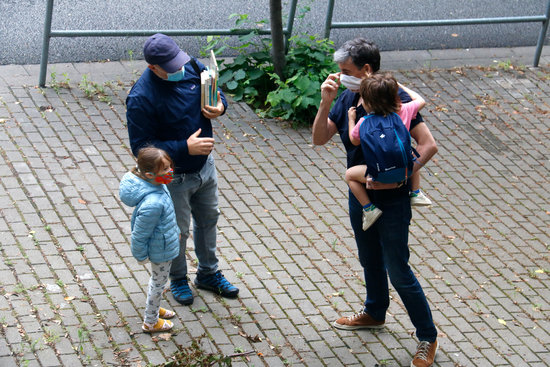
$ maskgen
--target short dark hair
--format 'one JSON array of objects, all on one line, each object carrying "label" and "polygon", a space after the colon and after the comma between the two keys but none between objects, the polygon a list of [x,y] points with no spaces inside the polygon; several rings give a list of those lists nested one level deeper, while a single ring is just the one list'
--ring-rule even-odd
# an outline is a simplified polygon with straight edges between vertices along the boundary
[{"label": "short dark hair", "polygon": [[346,41],[334,54],[334,61],[337,63],[345,62],[349,57],[358,68],[362,68],[366,64],[370,65],[373,73],[378,71],[380,68],[380,52],[378,46],[373,42],[368,41],[362,37]]},{"label": "short dark hair", "polygon": [[391,73],[378,73],[370,76],[363,79],[360,86],[360,94],[369,110],[380,115],[387,115],[393,112],[397,113],[400,109],[400,103],[398,95],[398,85],[396,80]]}]

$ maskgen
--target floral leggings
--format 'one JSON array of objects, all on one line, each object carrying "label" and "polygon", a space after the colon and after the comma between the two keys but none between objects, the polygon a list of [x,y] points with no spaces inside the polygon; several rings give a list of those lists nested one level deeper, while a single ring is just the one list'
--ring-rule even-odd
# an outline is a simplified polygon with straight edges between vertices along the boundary
[{"label": "floral leggings", "polygon": [[172,261],[157,263],[151,263],[151,277],[149,281],[148,292],[144,317],[144,322],[150,325],[154,325],[158,322],[160,303],[166,282],[167,283]]}]

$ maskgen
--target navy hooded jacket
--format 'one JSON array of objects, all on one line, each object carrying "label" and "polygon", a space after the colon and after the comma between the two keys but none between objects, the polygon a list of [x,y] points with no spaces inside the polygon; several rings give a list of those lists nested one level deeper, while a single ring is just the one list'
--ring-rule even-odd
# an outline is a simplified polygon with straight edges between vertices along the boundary
[{"label": "navy hooded jacket", "polygon": [[[200,77],[194,69],[190,61],[185,66],[184,80],[177,82],[173,82],[161,79],[147,68],[132,88],[126,100],[128,130],[132,152],[136,156],[141,148],[150,144],[166,151],[174,162],[174,170],[175,174],[197,172],[202,168],[208,156],[204,155],[190,155],[188,150],[187,139],[200,128],[201,132],[199,137],[213,137],[211,121],[202,114],[200,106]],[[224,95],[219,88],[224,108],[224,114],[227,107],[227,103]],[[202,63],[196,61],[200,71],[207,69]]]}]

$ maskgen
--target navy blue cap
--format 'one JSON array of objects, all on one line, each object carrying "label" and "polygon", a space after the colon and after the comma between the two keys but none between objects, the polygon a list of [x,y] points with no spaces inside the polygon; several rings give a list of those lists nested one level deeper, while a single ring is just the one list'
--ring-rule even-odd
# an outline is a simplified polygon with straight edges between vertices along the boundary
[{"label": "navy blue cap", "polygon": [[146,62],[152,65],[158,65],[168,73],[173,73],[181,69],[185,63],[189,62],[190,58],[184,51],[182,51],[172,38],[166,35],[158,33],[148,38],[144,45],[144,55]]}]

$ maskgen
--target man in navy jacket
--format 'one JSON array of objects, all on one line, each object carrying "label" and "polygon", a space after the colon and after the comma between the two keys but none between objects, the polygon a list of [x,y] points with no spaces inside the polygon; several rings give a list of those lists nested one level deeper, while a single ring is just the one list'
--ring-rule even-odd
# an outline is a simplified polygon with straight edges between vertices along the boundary
[{"label": "man in navy jacket", "polygon": [[[347,317],[341,317],[333,323],[336,328],[346,330],[382,328],[385,323],[386,313],[390,303],[388,277],[401,299],[415,328],[419,342],[416,353],[410,365],[414,367],[432,367],[438,349],[437,332],[426,296],[419,282],[409,264],[410,254],[408,243],[409,226],[412,216],[409,193],[410,180],[406,185],[386,184],[368,180],[366,187],[370,200],[383,211],[382,217],[364,232],[362,228],[362,206],[351,192],[348,199],[350,219],[358,250],[359,261],[364,270],[366,297],[364,305],[360,311]],[[357,38],[346,42],[334,53],[334,59],[341,72],[330,74],[321,86],[321,102],[312,127],[312,139],[314,145],[325,145],[337,132],[346,150],[348,168],[365,162],[361,148],[350,143],[348,131],[348,108],[357,107],[357,120],[367,113],[362,106],[358,92],[361,80],[380,70],[380,53],[377,45],[362,38]],[[416,149],[420,155],[414,165],[413,172],[417,171],[431,159],[438,149],[435,141],[427,125],[419,115],[411,122],[410,133],[417,143]],[[347,89],[336,99],[340,83]],[[411,97],[402,91],[400,98],[405,101],[409,101]]]},{"label": "man in navy jacket", "polygon": [[211,120],[225,113],[227,102],[223,93],[219,89],[217,106],[200,107],[200,72],[206,69],[204,65],[182,51],[173,39],[163,34],[156,34],[148,38],[144,46],[144,56],[148,66],[131,90],[126,100],[128,129],[132,152],[136,156],[141,148],[150,145],[163,149],[169,154],[174,163],[174,179],[168,187],[174,203],[177,222],[182,234],[179,255],[173,262],[170,274],[171,282],[171,291],[176,301],[188,305],[193,303],[193,295],[188,283],[186,255],[186,243],[189,236],[190,217],[193,216],[193,235],[196,255],[199,263],[195,283],[196,287],[212,291],[222,296],[232,298],[237,297],[239,290],[228,281],[218,269],[218,260],[216,254],[216,228],[219,215],[217,174],[212,153],[214,142]]}]

